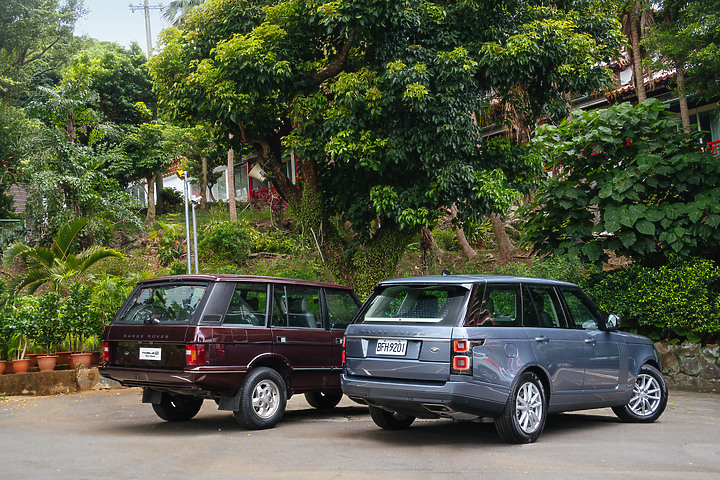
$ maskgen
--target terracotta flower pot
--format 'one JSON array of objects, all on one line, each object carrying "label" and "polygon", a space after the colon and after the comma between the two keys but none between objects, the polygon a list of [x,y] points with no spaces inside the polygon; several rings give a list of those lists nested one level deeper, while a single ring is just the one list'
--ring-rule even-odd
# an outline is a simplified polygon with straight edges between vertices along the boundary
[{"label": "terracotta flower pot", "polygon": [[27,353],[26,358],[30,360],[30,365],[29,363],[30,368],[35,367],[37,364],[36,360],[39,355],[37,354],[28,354]]},{"label": "terracotta flower pot", "polygon": [[57,352],[58,359],[57,360],[57,365],[70,365],[71,361],[71,352],[67,351],[65,352]]},{"label": "terracotta flower pot", "polygon": [[2,360],[0,360],[0,375],[4,373],[6,364],[6,361]]},{"label": "terracotta flower pot", "polygon": [[30,359],[24,358],[25,359],[14,360],[12,361],[13,369],[16,374],[21,373],[27,373],[30,367],[31,361]]},{"label": "terracotta flower pot", "polygon": [[83,365],[85,369],[90,367],[90,361],[92,356],[92,352],[83,352],[81,353],[72,353],[70,366],[74,369],[79,365]]},{"label": "terracotta flower pot", "polygon": [[54,370],[56,365],[57,359],[57,355],[45,355],[43,356],[38,356],[36,360],[37,361],[37,365],[40,371],[50,371]]},{"label": "terracotta flower pot", "polygon": [[11,360],[7,360],[9,361],[6,361],[5,370],[4,374],[13,374],[14,372],[13,365]]},{"label": "terracotta flower pot", "polygon": [[92,352],[91,353],[91,365],[98,365],[102,358],[101,353],[100,351],[94,351]]}]

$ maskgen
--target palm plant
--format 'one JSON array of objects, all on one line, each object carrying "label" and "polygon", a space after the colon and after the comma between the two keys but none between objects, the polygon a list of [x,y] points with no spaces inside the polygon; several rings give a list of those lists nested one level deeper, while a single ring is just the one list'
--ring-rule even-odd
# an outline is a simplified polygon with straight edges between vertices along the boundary
[{"label": "palm plant", "polygon": [[206,1],[204,0],[172,0],[164,10],[163,15],[164,18],[172,23],[176,28],[181,28],[184,23],[188,13],[195,7],[200,5]]},{"label": "palm plant", "polygon": [[72,243],[82,229],[88,224],[88,220],[84,218],[75,218],[62,226],[54,238],[50,248],[40,246],[31,247],[24,243],[18,242],[11,245],[4,253],[3,260],[6,267],[10,267],[16,258],[20,257],[25,260],[27,271],[17,275],[8,284],[8,289],[15,294],[27,286],[28,294],[32,294],[41,286],[49,282],[54,283],[54,291],[59,292],[62,284],[71,279],[75,278],[97,262],[108,257],[123,258],[123,254],[113,249],[100,246],[92,246],[76,254],[69,252]]}]

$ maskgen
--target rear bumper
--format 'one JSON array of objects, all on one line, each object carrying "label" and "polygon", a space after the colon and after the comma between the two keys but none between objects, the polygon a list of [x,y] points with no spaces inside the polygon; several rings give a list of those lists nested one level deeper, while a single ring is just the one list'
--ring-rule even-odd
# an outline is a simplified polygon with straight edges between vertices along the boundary
[{"label": "rear bumper", "polygon": [[456,418],[487,417],[496,417],[503,411],[509,394],[507,387],[482,383],[460,376],[452,376],[448,382],[422,382],[400,381],[353,376],[343,372],[341,379],[343,392],[349,397],[356,401],[423,418],[452,417]]},{"label": "rear bumper", "polygon": [[144,387],[157,390],[205,396],[234,395],[242,383],[246,374],[246,370],[202,370],[198,369],[188,370],[152,370],[140,368],[122,367],[105,364],[101,364],[98,369],[101,376],[115,380],[124,386]]}]

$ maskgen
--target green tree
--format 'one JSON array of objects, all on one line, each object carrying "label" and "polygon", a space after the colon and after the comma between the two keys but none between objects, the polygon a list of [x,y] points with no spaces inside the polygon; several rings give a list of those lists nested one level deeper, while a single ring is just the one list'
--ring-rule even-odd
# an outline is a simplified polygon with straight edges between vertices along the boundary
[{"label": "green tree", "polygon": [[538,190],[526,227],[528,239],[543,253],[576,255],[593,262],[607,259],[610,251],[648,265],[663,264],[673,255],[694,256],[717,260],[720,256],[720,158],[697,148],[702,132],[678,133],[679,119],[671,117],[665,105],[653,98],[635,107],[625,103],[602,110],[574,111],[572,118],[558,125],[541,128],[531,144],[544,155],[547,167],[560,172]]},{"label": "green tree", "polygon": [[59,292],[67,282],[75,279],[93,265],[103,259],[110,257],[122,258],[122,254],[115,250],[95,245],[76,253],[72,253],[71,249],[73,242],[88,222],[85,218],[75,218],[63,226],[54,238],[50,248],[39,246],[33,247],[21,242],[14,243],[4,252],[3,259],[5,267],[10,267],[18,256],[24,260],[27,270],[15,276],[8,284],[8,289],[13,292],[18,292],[27,287],[28,294],[32,294],[41,286],[49,282],[53,284],[54,291]]},{"label": "green tree", "polygon": [[145,222],[147,226],[154,223],[156,214],[155,191],[156,178],[169,164],[175,153],[175,146],[172,142],[173,135],[170,131],[174,128],[157,121],[129,127],[128,131],[121,145],[125,155],[124,161],[115,164],[112,171],[117,178],[124,178],[126,182],[134,180],[145,179],[147,183],[148,191],[147,203],[148,207]]},{"label": "green tree", "polygon": [[64,66],[70,56],[75,53],[80,42],[73,34],[75,23],[84,12],[82,0],[7,0],[0,3],[0,97],[15,98],[26,91],[33,82]]},{"label": "green tree", "polygon": [[136,106],[140,102],[152,111],[156,108],[156,101],[152,92],[152,84],[147,67],[147,59],[135,42],[128,50],[114,43],[98,42],[74,55],[63,70],[62,84],[79,83],[86,85],[88,89],[98,95],[93,107],[101,114],[102,121],[111,122],[117,125],[136,125],[149,120],[143,110]]},{"label": "green tree", "polygon": [[[610,31],[617,24],[592,11],[595,1],[563,2],[474,1],[433,3],[421,1],[339,1],[321,5],[308,1],[263,2],[211,0],[189,14],[184,30],[165,31],[165,49],[149,62],[161,108],[175,119],[203,119],[216,125],[216,142],[243,154],[254,150],[281,196],[295,209],[306,233],[315,237],[326,262],[342,281],[365,293],[380,279],[392,275],[406,244],[423,225],[434,224],[444,210],[456,205],[459,223],[506,208],[513,197],[505,171],[481,163],[478,145],[482,135],[473,117],[490,108],[489,90],[512,92],[512,86],[522,85],[529,111],[538,112],[562,99],[567,92],[588,90],[609,77],[599,62],[610,57],[616,37]],[[291,183],[281,162],[292,149],[298,155],[301,178],[300,189]],[[349,222],[352,232],[333,229],[333,218]],[[531,116],[523,115],[522,122],[531,124]]]}]

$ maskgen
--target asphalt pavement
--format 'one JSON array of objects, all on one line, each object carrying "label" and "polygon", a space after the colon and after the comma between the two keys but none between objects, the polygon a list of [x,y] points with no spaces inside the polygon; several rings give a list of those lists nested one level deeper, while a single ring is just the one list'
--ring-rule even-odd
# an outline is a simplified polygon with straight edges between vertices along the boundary
[{"label": "asphalt pavement", "polygon": [[668,407],[658,422],[651,424],[628,424],[620,422],[609,408],[549,417],[545,431],[536,444],[508,445],[498,438],[492,423],[458,422],[447,420],[419,420],[405,431],[384,431],[373,425],[367,409],[345,398],[337,408],[325,413],[312,409],[300,395],[291,398],[284,418],[274,430],[250,431],[239,426],[229,412],[218,411],[214,403],[206,401],[198,416],[189,422],[169,423],[160,420],[149,405],[142,404],[140,389],[123,389],[44,397],[0,397],[0,479],[202,478],[281,479],[318,479],[335,478],[387,480],[458,478],[489,479],[625,479],[720,479],[720,394],[671,391]]}]

